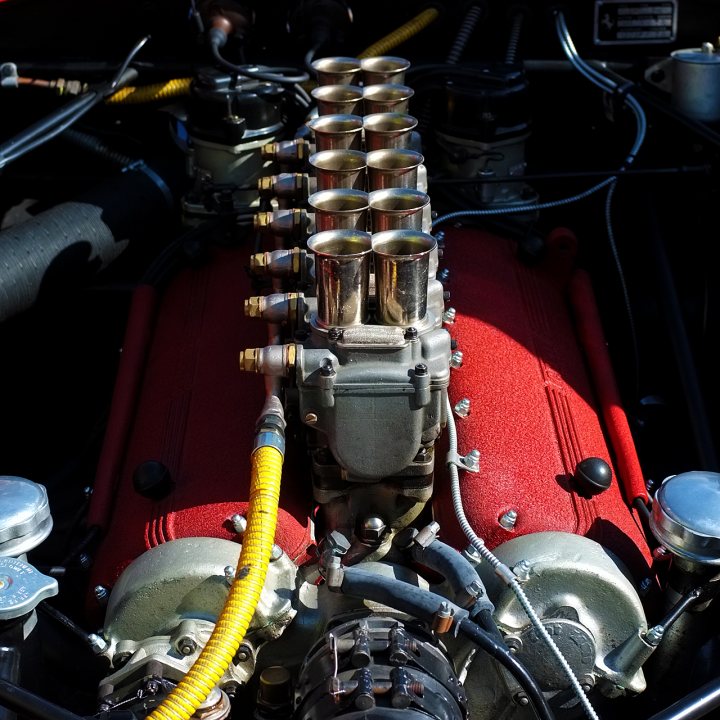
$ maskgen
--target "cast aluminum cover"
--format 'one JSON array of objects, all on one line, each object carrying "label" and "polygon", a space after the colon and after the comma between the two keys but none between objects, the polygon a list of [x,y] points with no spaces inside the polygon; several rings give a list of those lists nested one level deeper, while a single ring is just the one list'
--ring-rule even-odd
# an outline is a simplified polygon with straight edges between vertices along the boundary
[{"label": "cast aluminum cover", "polygon": [[661,543],[674,553],[688,560],[707,565],[720,565],[720,473],[700,471],[692,471],[668,477],[657,491],[650,523],[653,533]]},{"label": "cast aluminum cover", "polygon": [[8,556],[15,557],[28,552],[39,545],[49,534],[52,528],[52,519],[46,490],[44,486],[20,477],[10,476],[0,476],[0,556]]}]

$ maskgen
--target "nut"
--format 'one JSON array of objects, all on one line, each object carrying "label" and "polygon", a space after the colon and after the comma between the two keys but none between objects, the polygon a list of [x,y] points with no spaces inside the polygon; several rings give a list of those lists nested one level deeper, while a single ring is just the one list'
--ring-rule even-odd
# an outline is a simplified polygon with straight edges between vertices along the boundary
[{"label": "nut", "polygon": [[257,348],[249,348],[239,353],[239,363],[241,371],[253,372],[257,372],[259,349]]},{"label": "nut", "polygon": [[261,318],[264,304],[264,298],[261,296],[252,296],[244,300],[244,313],[246,317]]}]

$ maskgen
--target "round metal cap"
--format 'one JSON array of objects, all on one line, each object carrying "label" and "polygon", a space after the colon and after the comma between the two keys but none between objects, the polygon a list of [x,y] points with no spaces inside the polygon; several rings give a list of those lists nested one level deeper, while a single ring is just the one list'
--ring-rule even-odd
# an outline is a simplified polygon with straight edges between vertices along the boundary
[{"label": "round metal cap", "polygon": [[32,566],[14,557],[0,557],[0,622],[14,619],[30,613],[44,599],[57,595],[58,591],[58,581],[42,574]]},{"label": "round metal cap", "polygon": [[663,483],[656,494],[650,524],[653,533],[660,542],[671,551],[681,557],[701,564],[712,565],[720,565],[720,473],[697,471],[692,471],[669,477]]},{"label": "round metal cap", "polygon": [[49,534],[52,528],[52,522],[46,489],[41,485],[20,477],[8,476],[0,476],[0,556],[18,556],[31,550],[40,544]]}]

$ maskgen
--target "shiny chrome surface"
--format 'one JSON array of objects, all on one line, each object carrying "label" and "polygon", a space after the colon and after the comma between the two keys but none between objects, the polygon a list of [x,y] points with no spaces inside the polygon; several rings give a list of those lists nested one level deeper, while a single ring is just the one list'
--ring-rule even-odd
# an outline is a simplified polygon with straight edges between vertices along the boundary
[{"label": "shiny chrome surface", "polygon": [[408,86],[395,84],[380,84],[367,86],[363,89],[363,97],[365,113],[369,114],[391,112],[405,113],[408,111],[410,98],[414,95],[414,90]]},{"label": "shiny chrome surface", "polygon": [[357,58],[337,56],[335,57],[327,57],[316,60],[312,63],[312,67],[316,74],[319,85],[340,85],[352,84],[359,79],[361,68],[361,63]]},{"label": "shiny chrome surface", "polygon": [[362,191],[350,189],[336,189],[334,190],[325,190],[312,194],[308,199],[308,204],[315,214],[315,228],[317,232],[338,229],[365,230],[367,225],[368,201],[368,194]]},{"label": "shiny chrome surface", "polygon": [[417,119],[409,115],[401,113],[377,113],[364,116],[363,127],[365,131],[365,140],[367,152],[388,148],[408,148],[410,141],[410,133],[417,125]]},{"label": "shiny chrome surface", "polygon": [[663,483],[656,493],[650,524],[653,533],[662,544],[677,555],[691,561],[708,565],[720,565],[720,473],[700,471],[692,471],[669,477]]},{"label": "shiny chrome surface", "polygon": [[364,191],[366,175],[366,153],[354,150],[327,150],[310,155],[309,164],[313,167],[318,191],[341,188],[350,188]]},{"label": "shiny chrome surface", "polygon": [[319,116],[335,114],[363,115],[363,90],[360,86],[346,85],[325,85],[312,89],[311,94],[317,103]]},{"label": "shiny chrome surface", "polygon": [[370,233],[352,230],[331,230],[314,234],[307,242],[308,249],[315,255],[315,270],[317,286],[317,314],[318,324],[324,327],[344,327],[366,323],[368,316],[368,297],[370,266],[372,248]]},{"label": "shiny chrome surface", "polygon": [[320,116],[310,121],[308,125],[314,134],[317,151],[340,149],[346,149],[361,150],[363,120],[360,116],[336,114]]},{"label": "shiny chrome surface", "polygon": [[374,233],[388,230],[403,229],[422,230],[423,210],[430,202],[430,198],[426,193],[416,190],[404,188],[391,188],[370,192],[369,197],[369,204],[371,215],[371,226]]},{"label": "shiny chrome surface", "polygon": [[378,323],[386,325],[398,325],[407,327],[420,322],[426,316],[429,258],[430,254],[436,245],[435,239],[428,234],[413,230],[389,230],[372,235],[372,246],[375,264],[376,294],[377,307],[376,316]]},{"label": "shiny chrome surface", "polygon": [[368,186],[371,191],[389,188],[417,188],[418,168],[424,161],[423,155],[412,150],[396,148],[377,150],[367,153],[366,157],[368,178]]},{"label": "shiny chrome surface", "polygon": [[363,81],[366,86],[385,83],[402,84],[405,82],[405,75],[411,64],[409,61],[403,58],[392,56],[378,56],[367,58],[361,60],[361,67],[363,75]]},{"label": "shiny chrome surface", "polygon": [[52,521],[47,493],[44,486],[24,478],[13,476],[0,476],[0,556],[18,556],[35,548],[48,536],[52,528]]}]

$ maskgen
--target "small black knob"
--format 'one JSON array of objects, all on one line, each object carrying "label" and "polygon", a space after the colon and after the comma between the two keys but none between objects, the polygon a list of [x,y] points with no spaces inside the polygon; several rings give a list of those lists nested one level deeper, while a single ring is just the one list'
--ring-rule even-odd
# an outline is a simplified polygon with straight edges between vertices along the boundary
[{"label": "small black knob", "polygon": [[581,495],[587,497],[591,497],[599,494],[610,488],[612,481],[612,470],[606,461],[600,458],[594,457],[589,457],[579,462],[575,469],[574,477],[576,486]]},{"label": "small black knob", "polygon": [[133,474],[133,486],[137,493],[144,497],[154,500],[159,500],[167,496],[174,489],[174,484],[169,469],[162,462],[151,460],[142,463],[138,465]]}]

